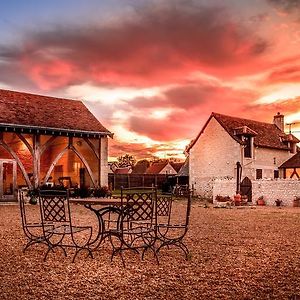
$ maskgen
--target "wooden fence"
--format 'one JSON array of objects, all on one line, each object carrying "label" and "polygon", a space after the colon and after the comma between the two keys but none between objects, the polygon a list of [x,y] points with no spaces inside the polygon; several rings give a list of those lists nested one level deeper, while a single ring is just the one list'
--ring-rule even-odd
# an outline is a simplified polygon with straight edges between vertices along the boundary
[{"label": "wooden fence", "polygon": [[[171,185],[175,185],[177,180],[176,177],[165,174],[108,174],[108,182],[110,187],[114,190],[119,189],[122,187],[126,188],[137,187],[151,187],[152,185],[157,186],[158,189],[162,189],[163,185],[167,182],[171,183]],[[184,179],[179,177],[179,183],[184,184],[188,184],[188,178],[184,178]]]}]

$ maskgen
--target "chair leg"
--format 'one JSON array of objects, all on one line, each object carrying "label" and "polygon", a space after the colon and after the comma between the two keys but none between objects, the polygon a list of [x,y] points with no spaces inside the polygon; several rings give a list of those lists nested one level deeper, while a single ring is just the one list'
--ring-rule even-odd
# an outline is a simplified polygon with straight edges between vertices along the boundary
[{"label": "chair leg", "polygon": [[75,262],[75,260],[79,252],[83,250],[87,250],[88,252],[88,256],[91,256],[89,257],[94,258],[92,253],[91,249],[84,247],[76,247],[76,251],[73,257],[72,262]]},{"label": "chair leg", "polygon": [[183,240],[180,239],[176,240],[171,240],[163,241],[157,249],[156,251],[157,253],[158,254],[160,250],[164,247],[167,247],[169,249],[170,246],[175,246],[181,249],[184,253],[186,259],[188,259],[189,253],[189,251],[187,247],[182,241]]},{"label": "chair leg", "polygon": [[62,249],[65,256],[66,257],[67,257],[67,253],[65,249],[64,250],[63,246],[59,245],[49,245],[48,243],[48,249],[44,257],[44,260],[45,262],[50,251],[54,252],[54,248],[58,247]]}]

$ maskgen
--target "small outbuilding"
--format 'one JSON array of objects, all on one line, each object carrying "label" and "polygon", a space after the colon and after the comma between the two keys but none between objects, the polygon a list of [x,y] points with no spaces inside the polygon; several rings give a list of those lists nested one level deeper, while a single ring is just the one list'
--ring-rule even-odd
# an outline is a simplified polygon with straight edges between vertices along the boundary
[{"label": "small outbuilding", "polygon": [[297,152],[297,153],[281,165],[280,168],[282,170],[283,174],[283,178],[289,178],[300,179],[300,152]]},{"label": "small outbuilding", "polygon": [[88,109],[82,101],[57,98],[0,89],[0,201],[15,201],[17,188],[24,187],[34,189],[49,182],[49,185],[60,184],[70,185],[78,187],[96,187],[108,184],[108,137],[112,137],[112,133],[104,127]]}]

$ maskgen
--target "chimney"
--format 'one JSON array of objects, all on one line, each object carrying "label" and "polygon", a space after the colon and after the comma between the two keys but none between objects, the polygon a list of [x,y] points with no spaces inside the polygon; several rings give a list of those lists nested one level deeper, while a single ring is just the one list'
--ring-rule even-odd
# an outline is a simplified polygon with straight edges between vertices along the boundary
[{"label": "chimney", "polygon": [[273,122],[283,133],[284,131],[284,115],[280,114],[280,112],[279,112],[274,116],[273,121]]}]

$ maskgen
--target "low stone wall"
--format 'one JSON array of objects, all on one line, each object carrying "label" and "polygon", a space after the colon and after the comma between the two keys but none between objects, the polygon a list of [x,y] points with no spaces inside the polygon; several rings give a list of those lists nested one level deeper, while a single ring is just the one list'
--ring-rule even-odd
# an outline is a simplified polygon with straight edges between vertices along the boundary
[{"label": "low stone wall", "polygon": [[[292,179],[276,179],[270,180],[263,179],[259,180],[252,180],[252,201],[255,205],[257,199],[262,195],[267,205],[275,205],[276,199],[282,200],[282,205],[289,206],[293,206],[293,201],[296,197],[300,197],[300,181]],[[233,198],[236,190],[236,180],[232,179],[216,179],[213,184],[213,200],[214,202],[217,195],[224,196],[228,196]]]}]

